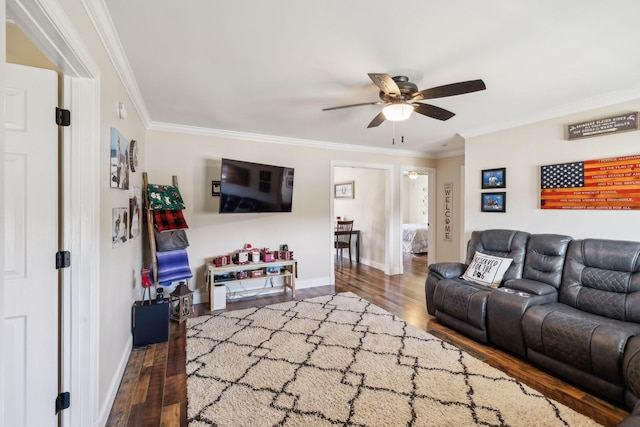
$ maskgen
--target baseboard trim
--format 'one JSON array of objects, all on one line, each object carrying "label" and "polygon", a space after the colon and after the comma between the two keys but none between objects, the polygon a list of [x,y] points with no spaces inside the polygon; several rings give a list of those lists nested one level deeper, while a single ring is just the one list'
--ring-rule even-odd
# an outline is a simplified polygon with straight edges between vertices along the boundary
[{"label": "baseboard trim", "polygon": [[110,383],[108,391],[103,402],[101,403],[97,425],[102,427],[106,426],[109,416],[117,395],[118,391],[120,385],[132,351],[133,339],[130,334],[125,346],[124,351],[121,358],[115,373]]}]

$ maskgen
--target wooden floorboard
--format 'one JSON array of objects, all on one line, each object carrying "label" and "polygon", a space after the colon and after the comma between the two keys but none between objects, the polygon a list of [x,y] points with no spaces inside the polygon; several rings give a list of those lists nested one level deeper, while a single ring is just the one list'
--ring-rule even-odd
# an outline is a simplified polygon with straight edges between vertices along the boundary
[{"label": "wooden floorboard", "polygon": [[[360,264],[347,262],[336,267],[336,284],[296,290],[296,300],[342,292],[351,292],[396,315],[416,327],[426,331],[452,344],[550,397],[597,421],[606,426],[615,426],[628,415],[627,411],[556,378],[536,368],[524,360],[495,348],[478,343],[440,324],[426,312],[424,286],[427,269],[427,256],[405,254],[404,275],[387,276],[379,270]],[[186,388],[186,329],[184,323],[171,322],[169,342],[133,349],[106,426],[136,427],[140,426],[187,427],[187,397]],[[226,311],[272,304],[289,300],[291,294],[278,293],[254,298],[250,297],[227,302]],[[206,304],[194,307],[198,315],[211,314]]]}]

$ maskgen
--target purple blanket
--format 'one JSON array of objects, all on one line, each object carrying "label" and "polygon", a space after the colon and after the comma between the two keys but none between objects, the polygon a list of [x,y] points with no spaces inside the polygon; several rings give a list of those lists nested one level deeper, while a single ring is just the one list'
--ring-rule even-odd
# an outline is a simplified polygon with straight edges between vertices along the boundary
[{"label": "purple blanket", "polygon": [[188,257],[186,249],[182,249],[178,250],[162,252],[157,252],[158,272],[158,281],[161,285],[168,282],[172,282],[193,277],[189,264]]}]

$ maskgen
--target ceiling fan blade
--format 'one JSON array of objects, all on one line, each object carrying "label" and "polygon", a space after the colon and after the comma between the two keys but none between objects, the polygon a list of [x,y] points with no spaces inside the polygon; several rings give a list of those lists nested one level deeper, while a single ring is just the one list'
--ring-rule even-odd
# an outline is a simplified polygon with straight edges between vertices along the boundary
[{"label": "ceiling fan blade", "polygon": [[439,107],[432,105],[428,104],[416,103],[418,102],[412,104],[415,112],[432,118],[440,120],[445,121],[456,115],[454,113]]},{"label": "ceiling fan blade", "polygon": [[386,118],[385,117],[383,113],[384,112],[380,112],[370,123],[367,127],[368,128],[376,127],[378,126],[385,121]]},{"label": "ceiling fan blade", "polygon": [[388,74],[380,73],[369,73],[368,75],[377,87],[385,94],[390,95],[399,96],[401,93],[400,89],[396,83]]},{"label": "ceiling fan blade", "polygon": [[487,89],[485,83],[480,79],[477,80],[473,80],[445,85],[431,88],[416,92],[411,99],[414,100],[430,99],[464,94]]},{"label": "ceiling fan blade", "polygon": [[370,102],[354,104],[327,108],[322,109],[322,111],[327,111],[339,109],[355,107],[369,105],[377,105],[384,104],[384,102],[380,101],[373,101],[375,102]]}]

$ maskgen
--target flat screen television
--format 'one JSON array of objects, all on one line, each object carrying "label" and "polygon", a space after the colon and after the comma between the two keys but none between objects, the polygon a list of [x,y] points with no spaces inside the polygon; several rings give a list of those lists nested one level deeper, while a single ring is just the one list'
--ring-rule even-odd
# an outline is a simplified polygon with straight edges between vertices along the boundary
[{"label": "flat screen television", "polygon": [[283,212],[291,212],[294,176],[294,168],[262,164],[223,158],[221,166],[220,203],[219,213]]}]

